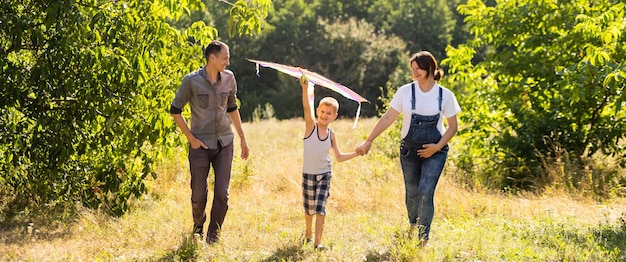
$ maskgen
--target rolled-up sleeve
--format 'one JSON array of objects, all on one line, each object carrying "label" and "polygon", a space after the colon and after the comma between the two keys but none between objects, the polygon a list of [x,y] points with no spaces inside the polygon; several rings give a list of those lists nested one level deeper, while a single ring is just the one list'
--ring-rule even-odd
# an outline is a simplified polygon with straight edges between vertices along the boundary
[{"label": "rolled-up sleeve", "polygon": [[231,112],[237,109],[237,107],[238,109],[236,96],[237,92],[237,84],[235,79],[233,75],[230,92],[228,98],[227,108],[227,112]]},{"label": "rolled-up sleeve", "polygon": [[190,81],[189,76],[185,76],[187,77],[184,77],[180,86],[177,91],[174,99],[172,103],[171,104],[170,112],[172,113],[172,109],[176,108],[180,110],[179,114],[180,112],[181,114],[182,110],[189,101],[191,98],[191,89],[189,81]]},{"label": "rolled-up sleeve", "polygon": [[182,113],[182,109],[174,106],[172,105],[170,108],[170,114],[180,114]]}]

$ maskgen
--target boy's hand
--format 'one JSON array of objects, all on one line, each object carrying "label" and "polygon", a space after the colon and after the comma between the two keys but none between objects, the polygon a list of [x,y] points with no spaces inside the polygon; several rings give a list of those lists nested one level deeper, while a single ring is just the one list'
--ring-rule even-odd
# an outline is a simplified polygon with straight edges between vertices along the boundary
[{"label": "boy's hand", "polygon": [[371,142],[367,141],[364,141],[361,145],[357,147],[355,151],[360,155],[362,156],[367,154],[369,151],[371,147]]},{"label": "boy's hand", "polygon": [[308,80],[305,75],[302,75],[300,79],[300,82],[303,84],[305,84]]}]

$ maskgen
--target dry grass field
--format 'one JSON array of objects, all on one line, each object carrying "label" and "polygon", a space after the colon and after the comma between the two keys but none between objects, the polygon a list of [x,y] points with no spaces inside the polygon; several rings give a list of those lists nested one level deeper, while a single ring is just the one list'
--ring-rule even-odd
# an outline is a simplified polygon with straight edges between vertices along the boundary
[{"label": "dry grass field", "polygon": [[[404,204],[404,188],[398,159],[391,158],[380,149],[396,148],[376,141],[369,155],[333,165],[334,170],[323,242],[330,249],[316,252],[311,246],[302,245],[304,222],[301,204],[301,174],[303,123],[301,119],[283,121],[269,120],[244,124],[252,154],[248,160],[236,159],[231,187],[230,209],[225,221],[221,243],[209,246],[189,236],[192,228],[188,166],[182,142],[177,154],[160,163],[158,179],[148,181],[149,193],[133,201],[131,211],[122,217],[112,218],[92,210],[82,210],[76,221],[51,227],[33,224],[26,228],[15,228],[0,238],[0,261],[613,261],[626,260],[626,199],[615,199],[601,203],[556,192],[540,195],[509,195],[496,192],[467,190],[455,183],[449,176],[455,171],[454,165],[449,163],[436,191],[435,201],[436,209],[432,229],[430,247],[419,248],[415,240],[407,237],[408,224]],[[364,139],[377,119],[361,119],[357,127],[352,130],[352,119],[341,119],[332,124],[343,152],[351,151]]]}]

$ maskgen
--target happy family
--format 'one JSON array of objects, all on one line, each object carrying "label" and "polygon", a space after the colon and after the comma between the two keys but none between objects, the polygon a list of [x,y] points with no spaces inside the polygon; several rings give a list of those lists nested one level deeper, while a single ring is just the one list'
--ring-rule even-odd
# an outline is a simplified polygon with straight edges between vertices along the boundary
[{"label": "happy family", "polygon": [[[400,162],[405,184],[405,201],[411,234],[417,234],[423,247],[428,245],[430,229],[434,213],[433,199],[436,186],[445,164],[448,152],[448,142],[458,131],[457,115],[461,110],[453,92],[437,83],[444,75],[433,55],[425,50],[412,55],[409,60],[413,81],[400,87],[395,93],[388,110],[381,116],[365,141],[349,154],[340,151],[335,133],[328,125],[338,117],[339,102],[331,97],[322,98],[314,112],[308,97],[308,81],[305,76],[300,78],[305,126],[303,137],[304,149],[302,168],[302,189],[305,220],[304,243],[313,242],[313,248],[320,250],[326,249],[321,242],[332,175],[330,151],[338,163],[368,153],[374,140],[402,115]],[[207,219],[208,177],[211,165],[215,174],[213,198],[205,242],[212,244],[219,241],[223,223],[228,209],[229,190],[234,153],[234,135],[231,124],[239,137],[242,159],[248,159],[249,151],[236,100],[237,86],[233,72],[226,69],[230,62],[229,46],[219,41],[213,41],[205,48],[204,55],[206,63],[201,69],[185,75],[171,104],[170,113],[178,127],[190,143],[188,158],[191,176],[191,198],[193,222],[193,234],[204,237],[204,225]],[[190,108],[190,126],[181,113],[187,104]]]}]

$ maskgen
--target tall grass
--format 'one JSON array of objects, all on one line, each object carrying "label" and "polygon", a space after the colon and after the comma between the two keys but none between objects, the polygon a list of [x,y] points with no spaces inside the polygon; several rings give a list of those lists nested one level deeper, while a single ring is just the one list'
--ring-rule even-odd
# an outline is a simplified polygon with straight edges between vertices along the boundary
[{"label": "tall grass", "polygon": [[[584,198],[576,199],[562,192],[552,191],[542,195],[526,194],[512,194],[465,188],[452,180],[457,171],[453,163],[449,162],[437,188],[435,199],[436,211],[432,227],[430,247],[420,248],[416,239],[408,237],[408,225],[404,203],[404,187],[398,159],[388,153],[398,149],[396,145],[377,140],[369,155],[335,164],[323,241],[329,250],[316,252],[310,245],[303,245],[304,221],[301,203],[301,174],[303,122],[300,118],[286,121],[264,120],[244,124],[251,152],[249,160],[235,159],[231,188],[230,209],[225,221],[221,243],[209,246],[189,235],[192,228],[188,166],[184,145],[177,149],[176,154],[160,165],[158,178],[149,182],[149,193],[132,202],[132,211],[120,218],[113,218],[91,210],[80,210],[80,215],[75,221],[55,227],[46,227],[35,224],[0,231],[0,260],[13,261],[242,261],[554,261],[618,261],[626,259],[626,200],[617,198],[601,203]],[[362,119],[356,129],[352,129],[352,120],[338,120],[332,124],[342,151],[351,151],[365,138],[377,119]],[[236,155],[240,151],[236,140]]]}]

